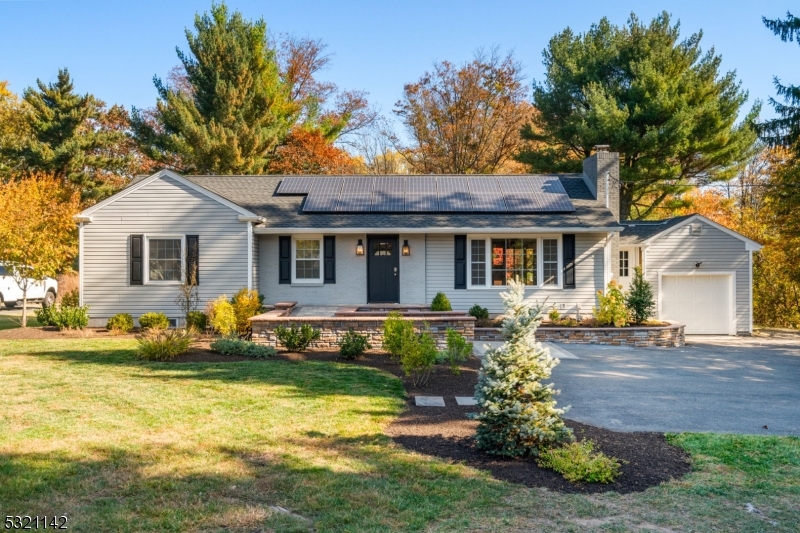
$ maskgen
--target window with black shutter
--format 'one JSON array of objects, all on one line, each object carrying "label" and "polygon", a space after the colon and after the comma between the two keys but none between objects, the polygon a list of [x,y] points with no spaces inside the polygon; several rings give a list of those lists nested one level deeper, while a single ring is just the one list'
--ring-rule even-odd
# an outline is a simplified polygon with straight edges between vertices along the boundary
[{"label": "window with black shutter", "polygon": [[279,284],[291,284],[291,236],[279,236]]},{"label": "window with black shutter", "polygon": [[186,259],[187,263],[186,268],[187,276],[187,284],[192,285],[199,285],[199,235],[186,235],[187,257]]},{"label": "window with black shutter", "polygon": [[130,285],[143,285],[143,235],[130,235]]},{"label": "window with black shutter", "polygon": [[454,238],[455,257],[454,272],[454,289],[467,289],[467,235],[455,235]]},{"label": "window with black shutter", "polygon": [[324,283],[329,284],[336,284],[335,256],[335,236],[325,236],[323,246],[324,258]]},{"label": "window with black shutter", "polygon": [[565,234],[562,236],[563,250],[563,284],[564,288],[576,288],[575,273],[575,234]]}]

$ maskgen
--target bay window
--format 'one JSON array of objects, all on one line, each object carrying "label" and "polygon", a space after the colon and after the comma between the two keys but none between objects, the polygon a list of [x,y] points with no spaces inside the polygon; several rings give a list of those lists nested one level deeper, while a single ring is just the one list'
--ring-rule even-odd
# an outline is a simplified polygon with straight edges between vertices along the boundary
[{"label": "bay window", "polygon": [[510,279],[520,279],[526,286],[545,288],[559,288],[561,283],[560,274],[562,261],[560,255],[561,244],[559,237],[489,237],[475,236],[469,238],[469,288],[482,288],[505,287]]}]

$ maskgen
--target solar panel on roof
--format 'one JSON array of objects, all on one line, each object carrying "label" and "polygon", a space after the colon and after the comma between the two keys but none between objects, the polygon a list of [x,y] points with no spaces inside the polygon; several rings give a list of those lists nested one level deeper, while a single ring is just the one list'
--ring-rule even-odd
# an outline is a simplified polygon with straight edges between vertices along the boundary
[{"label": "solar panel on roof", "polygon": [[375,178],[371,207],[371,211],[378,212],[403,212],[405,203],[405,178],[402,176],[379,176]]},{"label": "solar panel on roof", "polygon": [[298,176],[296,177],[287,177],[282,180],[277,190],[277,194],[308,194],[311,189],[316,178],[313,176]]},{"label": "solar panel on roof", "polygon": [[342,212],[366,212],[370,210],[372,198],[374,177],[370,176],[362,177],[344,177],[342,190],[336,210]]},{"label": "solar panel on roof", "polygon": [[542,211],[574,211],[575,209],[560,180],[554,176],[529,176],[529,180],[535,195]]},{"label": "solar panel on roof", "polygon": [[473,211],[480,212],[506,212],[506,207],[501,190],[495,177],[489,176],[482,176],[480,177],[470,177],[466,178],[469,184]]},{"label": "solar panel on roof", "polygon": [[529,181],[526,176],[505,176],[498,179],[508,211],[511,212],[528,212],[540,210]]},{"label": "solar panel on roof", "polygon": [[440,176],[437,177],[438,199],[439,211],[464,212],[472,211],[472,205],[469,188],[467,180],[462,177]]},{"label": "solar panel on roof", "polygon": [[414,177],[410,176],[406,178],[405,201],[405,212],[434,212],[438,210],[438,205],[436,179],[432,176]]},{"label": "solar panel on roof", "polygon": [[315,180],[314,184],[303,205],[303,211],[335,211],[339,198],[341,192],[343,179],[340,177],[320,177]]}]

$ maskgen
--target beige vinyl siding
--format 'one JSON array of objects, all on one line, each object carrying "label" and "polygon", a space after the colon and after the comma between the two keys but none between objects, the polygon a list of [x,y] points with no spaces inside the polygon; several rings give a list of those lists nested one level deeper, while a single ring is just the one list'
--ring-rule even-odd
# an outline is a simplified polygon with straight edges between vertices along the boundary
[{"label": "beige vinyl siding", "polygon": [[[503,309],[499,293],[505,291],[504,287],[477,288],[462,290],[454,290],[454,235],[428,234],[426,240],[426,303],[430,302],[437,292],[444,292],[448,297],[454,310],[467,310],[476,304],[486,307],[491,314],[501,314]],[[526,291],[530,299],[542,302],[547,299],[547,305],[556,305],[563,314],[568,313],[573,316],[579,304],[582,315],[589,315],[596,301],[595,296],[596,291],[602,289],[603,279],[603,247],[605,243],[606,234],[576,234],[576,289],[531,289]],[[564,304],[563,310],[559,304]]]},{"label": "beige vinyl siding", "polygon": [[[736,331],[741,334],[749,334],[750,324],[750,312],[749,289],[750,285],[749,254],[743,241],[699,220],[695,220],[691,224],[702,224],[702,231],[701,235],[690,235],[691,223],[655,239],[646,250],[646,278],[652,285],[657,300],[659,291],[658,280],[659,274],[682,274],[711,272],[720,273],[735,272],[735,313]],[[695,268],[695,262],[703,261],[700,268]]]},{"label": "beige vinyl siding", "polygon": [[247,285],[247,224],[238,221],[239,213],[165,175],[93,213],[93,221],[84,225],[83,270],[83,301],[90,306],[90,315],[94,325],[104,325],[107,318],[117,313],[129,313],[136,319],[145,312],[162,311],[172,318],[180,318],[180,311],[174,301],[178,293],[178,286],[153,283],[130,286],[129,281],[129,236],[135,234],[156,235],[199,235],[199,290],[202,309],[206,301],[224,293],[230,295]]}]

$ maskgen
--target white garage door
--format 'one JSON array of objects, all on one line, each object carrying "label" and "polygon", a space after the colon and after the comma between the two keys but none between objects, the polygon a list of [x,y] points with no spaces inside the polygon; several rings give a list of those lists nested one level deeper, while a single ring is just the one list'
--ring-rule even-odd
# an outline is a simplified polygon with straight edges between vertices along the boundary
[{"label": "white garage door", "polygon": [[678,321],[685,324],[685,334],[732,334],[733,303],[731,298],[732,286],[732,275],[662,275],[661,280],[661,319]]}]

